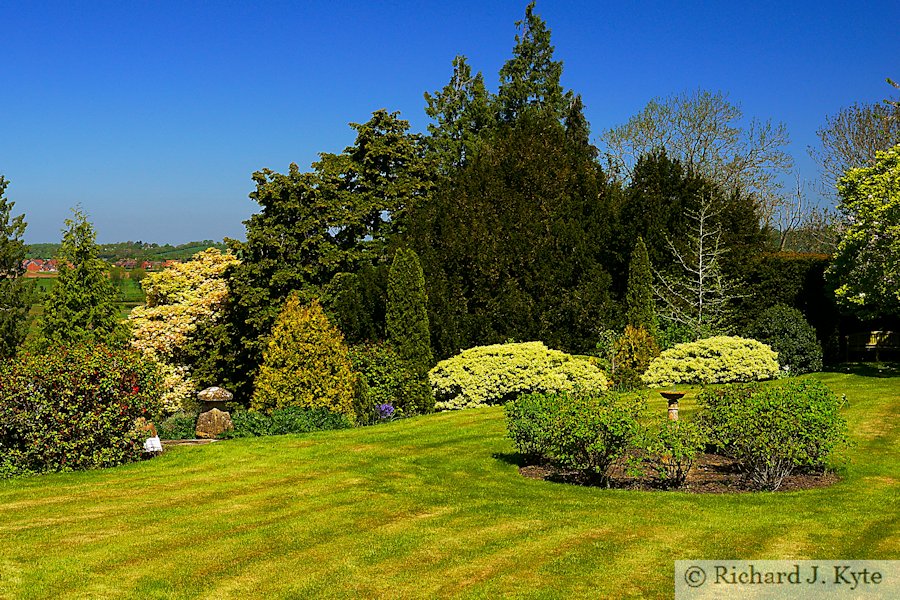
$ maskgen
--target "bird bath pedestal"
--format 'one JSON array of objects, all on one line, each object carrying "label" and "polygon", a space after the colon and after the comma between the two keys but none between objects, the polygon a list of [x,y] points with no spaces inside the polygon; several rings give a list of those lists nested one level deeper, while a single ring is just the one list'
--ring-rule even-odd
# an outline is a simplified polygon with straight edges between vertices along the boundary
[{"label": "bird bath pedestal", "polygon": [[678,421],[678,401],[687,393],[683,391],[673,391],[664,391],[659,393],[668,401],[668,420]]}]

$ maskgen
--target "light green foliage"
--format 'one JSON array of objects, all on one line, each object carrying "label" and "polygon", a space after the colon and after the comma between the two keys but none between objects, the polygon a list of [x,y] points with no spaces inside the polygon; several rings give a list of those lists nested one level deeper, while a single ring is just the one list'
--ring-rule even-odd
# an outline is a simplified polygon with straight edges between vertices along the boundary
[{"label": "light green foliage", "polygon": [[468,408],[504,402],[524,393],[554,393],[579,390],[588,393],[603,391],[608,387],[607,379],[602,370],[589,359],[570,355],[560,351],[549,349],[540,342],[525,342],[493,345],[470,348],[453,357],[440,362],[429,372],[429,377],[437,402],[435,407],[439,410]]},{"label": "light green foliage", "polygon": [[23,215],[12,217],[11,212],[15,204],[4,197],[8,181],[0,175],[0,359],[13,356],[20,344],[24,341],[27,331],[27,319],[31,298],[31,288],[23,277],[24,269],[22,265],[26,252],[23,238],[26,226]]},{"label": "light green foliage", "polygon": [[782,386],[731,386],[703,392],[698,399],[701,421],[711,441],[718,445],[724,453],[736,459],[752,484],[761,489],[773,490],[778,488],[785,477],[798,471],[807,470],[819,471],[830,466],[836,450],[847,443],[847,423],[840,411],[846,400],[837,396],[823,383],[812,380],[794,380]]},{"label": "light green foliage", "polygon": [[96,235],[92,225],[81,210],[76,208],[73,212],[73,218],[65,221],[66,227],[57,257],[59,261],[59,273],[57,282],[49,294],[44,307],[44,315],[39,325],[42,346],[87,342],[100,342],[118,344],[125,341],[127,330],[119,323],[116,289],[107,277],[107,264],[98,257],[98,249],[95,241]]},{"label": "light green foliage", "polygon": [[252,409],[267,412],[293,406],[312,408],[326,408],[332,412],[344,414],[350,419],[354,419],[353,398],[354,377],[347,347],[340,332],[330,324],[317,300],[303,307],[296,292],[290,296],[276,320],[256,381],[252,402]]},{"label": "light green foliage", "polygon": [[839,208],[849,223],[827,274],[830,282],[836,287],[835,295],[840,305],[865,317],[900,314],[900,144],[887,151],[877,153],[874,166],[849,170],[837,185],[841,200]]},{"label": "light green foliage", "polygon": [[650,365],[642,379],[650,387],[666,386],[680,383],[687,384],[704,384],[757,381],[777,377],[779,370],[777,355],[770,347],[758,341],[732,336],[717,336],[693,342],[681,344],[663,352]]},{"label": "light green foliage", "polygon": [[163,399],[165,408],[172,413],[184,407],[199,389],[189,374],[196,359],[188,349],[190,345],[201,346],[209,342],[199,339],[198,330],[209,332],[212,325],[222,321],[224,310],[223,306],[228,296],[228,287],[225,275],[226,270],[238,264],[237,258],[214,247],[196,254],[191,261],[176,264],[159,272],[148,275],[142,283],[146,296],[146,306],[135,307],[129,315],[132,332],[131,345],[142,352],[145,357],[161,365],[164,378],[165,393]]}]

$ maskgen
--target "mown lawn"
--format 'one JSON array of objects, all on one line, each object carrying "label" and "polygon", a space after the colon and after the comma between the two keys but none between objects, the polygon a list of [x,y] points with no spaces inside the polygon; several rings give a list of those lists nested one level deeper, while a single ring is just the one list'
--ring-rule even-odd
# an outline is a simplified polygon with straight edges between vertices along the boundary
[{"label": "mown lawn", "polygon": [[500,408],[445,413],[373,427],[300,436],[228,441],[200,447],[179,447],[154,460],[111,470],[46,476],[0,484],[0,597],[270,598],[343,597],[418,598],[422,597],[533,598],[672,597],[674,560],[694,558],[900,559],[900,436],[897,413],[900,402],[900,376],[816,375],[851,400],[846,413],[857,445],[849,452],[852,461],[841,482],[830,488],[800,492],[721,495],[593,489],[526,479],[519,476]]}]

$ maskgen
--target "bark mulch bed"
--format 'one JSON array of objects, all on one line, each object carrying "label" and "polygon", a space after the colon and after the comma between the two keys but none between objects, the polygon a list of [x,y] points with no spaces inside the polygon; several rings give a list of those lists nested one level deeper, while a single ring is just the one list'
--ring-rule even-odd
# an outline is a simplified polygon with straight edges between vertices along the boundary
[{"label": "bark mulch bed", "polygon": [[[737,468],[734,460],[717,454],[700,454],[680,491],[715,494],[732,493],[744,493],[758,491],[749,486]],[[596,480],[585,477],[582,473],[562,470],[550,465],[521,465],[519,471],[523,476],[534,479],[588,486],[597,485]],[[830,486],[841,479],[832,471],[818,474],[798,474],[786,477],[777,491],[782,492],[820,488]],[[648,491],[666,489],[650,477],[638,478],[628,475],[623,468],[617,466],[612,469],[609,485],[610,488]]]}]

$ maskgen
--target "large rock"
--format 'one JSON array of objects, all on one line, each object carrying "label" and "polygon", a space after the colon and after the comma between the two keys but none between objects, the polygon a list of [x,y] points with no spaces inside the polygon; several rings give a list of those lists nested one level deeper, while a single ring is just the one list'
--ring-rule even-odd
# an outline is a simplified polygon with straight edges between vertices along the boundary
[{"label": "large rock", "polygon": [[196,438],[207,439],[214,438],[226,431],[233,429],[233,424],[229,413],[215,408],[206,412],[200,414],[198,418],[195,432]]}]

